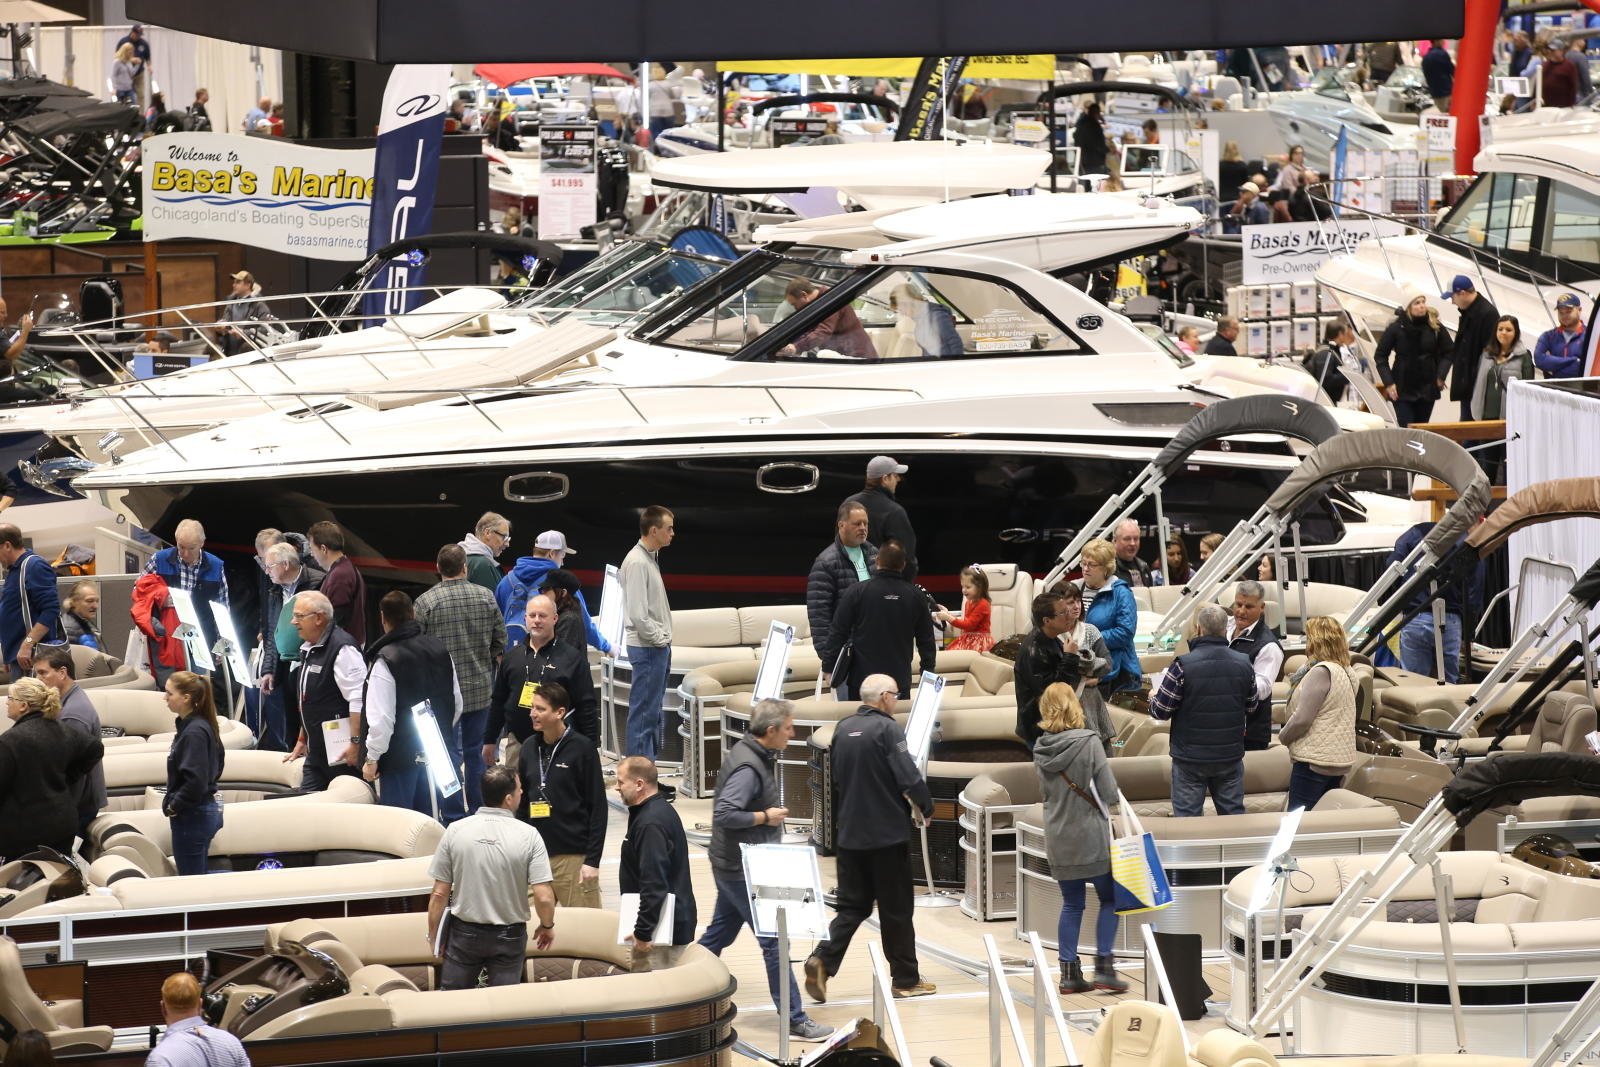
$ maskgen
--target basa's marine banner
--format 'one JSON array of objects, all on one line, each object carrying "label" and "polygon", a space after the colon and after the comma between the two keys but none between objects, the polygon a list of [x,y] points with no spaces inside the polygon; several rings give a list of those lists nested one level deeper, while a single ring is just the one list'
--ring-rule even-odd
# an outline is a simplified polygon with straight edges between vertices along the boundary
[{"label": "basa's marine banner", "polygon": [[228,241],[318,259],[355,262],[365,258],[373,187],[374,152],[370,149],[338,150],[303,147],[278,138],[221,133],[182,132],[152,137],[143,142],[144,240],[151,241],[183,237]]},{"label": "basa's marine banner", "polygon": [[[393,67],[385,88],[377,138],[370,226],[366,251],[370,254],[389,244],[431,231],[431,217],[435,199],[442,133],[451,78],[448,65],[401,65]],[[424,265],[420,258],[391,260],[373,282],[373,290],[364,301],[365,312],[375,316],[408,311],[424,299],[420,291],[402,291],[422,284]]]}]

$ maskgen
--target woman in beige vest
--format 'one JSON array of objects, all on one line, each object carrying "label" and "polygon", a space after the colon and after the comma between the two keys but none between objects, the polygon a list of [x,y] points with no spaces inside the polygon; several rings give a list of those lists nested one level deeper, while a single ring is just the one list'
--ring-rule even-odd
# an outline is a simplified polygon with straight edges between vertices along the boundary
[{"label": "woman in beige vest", "polygon": [[1355,761],[1355,721],[1357,682],[1351,667],[1346,635],[1342,626],[1333,618],[1320,616],[1306,620],[1308,665],[1294,676],[1288,706],[1289,718],[1280,733],[1280,739],[1288,748],[1293,762],[1287,802],[1288,809],[1313,807],[1327,791],[1338,787]]}]

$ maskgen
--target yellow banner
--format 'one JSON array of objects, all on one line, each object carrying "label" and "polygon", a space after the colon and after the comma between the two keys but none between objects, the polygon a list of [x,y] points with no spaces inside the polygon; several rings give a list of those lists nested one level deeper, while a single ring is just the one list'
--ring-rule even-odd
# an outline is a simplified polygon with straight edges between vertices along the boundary
[{"label": "yellow banner", "polygon": [[[914,78],[923,59],[912,57],[898,58],[718,61],[718,70],[733,73],[833,75],[859,77]],[[1055,55],[998,55],[969,57],[962,76],[977,79],[1007,79],[1053,81],[1055,74]]]}]

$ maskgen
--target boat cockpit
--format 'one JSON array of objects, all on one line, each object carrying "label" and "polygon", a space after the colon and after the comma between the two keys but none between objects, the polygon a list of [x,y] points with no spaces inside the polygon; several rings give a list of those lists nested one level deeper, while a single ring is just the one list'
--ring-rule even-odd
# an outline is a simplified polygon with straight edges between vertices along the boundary
[{"label": "boat cockpit", "polygon": [[[1429,242],[1446,247],[1451,240],[1487,252],[1515,267],[1521,267],[1564,284],[1600,279],[1600,178],[1591,169],[1583,184],[1522,168],[1508,153],[1494,170],[1484,170],[1439,224]],[[1576,178],[1583,172],[1569,167],[1572,172]],[[1540,169],[1552,169],[1548,162]]]}]

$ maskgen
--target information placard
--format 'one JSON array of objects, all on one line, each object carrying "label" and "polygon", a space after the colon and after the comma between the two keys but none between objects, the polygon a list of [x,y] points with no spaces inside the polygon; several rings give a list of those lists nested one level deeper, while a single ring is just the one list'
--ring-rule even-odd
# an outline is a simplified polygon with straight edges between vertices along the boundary
[{"label": "information placard", "polygon": [[611,644],[613,659],[626,660],[625,634],[626,611],[623,591],[620,581],[618,565],[606,564],[604,574],[600,610],[597,627],[601,635]]},{"label": "information placard", "polygon": [[191,667],[208,672],[215,669],[215,663],[211,656],[193,597],[189,591],[173,586],[168,592],[180,622],[180,636],[187,650]]},{"label": "information placard", "polygon": [[943,677],[924,670],[919,684],[912,698],[912,705],[906,727],[907,748],[921,773],[926,774],[933,732],[936,725],[946,681]]},{"label": "information placard", "polygon": [[594,225],[597,220],[597,163],[598,127],[591,124],[544,124],[540,130],[539,154],[540,162],[538,237],[545,239],[573,239],[579,237],[583,228]]},{"label": "information placard", "polygon": [[788,671],[788,662],[795,638],[795,627],[773,620],[770,625],[768,635],[762,649],[752,695],[755,700],[782,698]]}]

